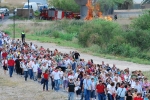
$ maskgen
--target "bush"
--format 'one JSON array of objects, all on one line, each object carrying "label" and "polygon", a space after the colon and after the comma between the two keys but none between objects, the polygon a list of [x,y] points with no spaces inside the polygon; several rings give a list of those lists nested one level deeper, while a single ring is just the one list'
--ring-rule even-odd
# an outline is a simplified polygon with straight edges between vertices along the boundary
[{"label": "bush", "polygon": [[138,55],[139,49],[140,48],[137,48],[133,47],[129,44],[124,43],[119,45],[115,44],[110,44],[108,47],[107,53],[110,53],[116,55],[120,55],[126,57],[136,57]]},{"label": "bush", "polygon": [[80,30],[79,37],[79,42],[84,46],[91,46],[91,44],[96,44],[98,45],[107,47],[107,44],[115,37],[113,36],[119,35],[123,32],[122,31],[118,24],[108,21],[101,19],[97,19],[93,20],[84,24],[81,28]]},{"label": "bush", "polygon": [[35,11],[34,14],[34,16],[38,17],[40,14],[40,12],[39,11]]},{"label": "bush", "polygon": [[133,29],[135,30],[131,30],[131,31],[126,33],[125,36],[126,41],[132,45],[132,46],[137,47],[138,47],[142,50],[149,50],[150,48],[150,35],[149,30]]},{"label": "bush", "polygon": [[54,31],[52,34],[52,36],[56,37],[54,38],[59,38],[60,37],[60,33],[58,31]]},{"label": "bush", "polygon": [[132,28],[144,30],[146,30],[150,29],[150,13],[148,11],[146,12],[141,16],[137,18],[134,20],[133,19],[132,25],[131,23]]}]

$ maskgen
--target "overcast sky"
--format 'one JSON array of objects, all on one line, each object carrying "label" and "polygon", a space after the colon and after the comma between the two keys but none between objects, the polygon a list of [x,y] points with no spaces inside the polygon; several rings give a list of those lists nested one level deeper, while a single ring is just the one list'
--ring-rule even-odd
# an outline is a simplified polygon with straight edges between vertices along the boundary
[{"label": "overcast sky", "polygon": [[132,0],[136,3],[140,3],[144,0]]}]

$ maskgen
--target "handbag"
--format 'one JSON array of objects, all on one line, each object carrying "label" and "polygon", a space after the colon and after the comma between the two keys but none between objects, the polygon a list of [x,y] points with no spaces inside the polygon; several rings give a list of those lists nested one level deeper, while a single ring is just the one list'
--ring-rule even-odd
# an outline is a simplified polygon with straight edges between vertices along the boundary
[{"label": "handbag", "polygon": [[45,80],[43,77],[41,80],[41,84],[43,84]]},{"label": "handbag", "polygon": [[117,95],[116,99],[119,100],[122,92],[123,90],[123,88],[119,95]]}]

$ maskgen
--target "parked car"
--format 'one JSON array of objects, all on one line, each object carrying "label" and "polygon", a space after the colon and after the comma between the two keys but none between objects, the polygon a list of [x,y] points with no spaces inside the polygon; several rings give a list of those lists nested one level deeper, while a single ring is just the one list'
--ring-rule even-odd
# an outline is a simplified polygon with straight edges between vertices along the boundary
[{"label": "parked car", "polygon": [[7,8],[0,8],[0,12],[3,12],[5,16],[9,16],[9,9]]}]

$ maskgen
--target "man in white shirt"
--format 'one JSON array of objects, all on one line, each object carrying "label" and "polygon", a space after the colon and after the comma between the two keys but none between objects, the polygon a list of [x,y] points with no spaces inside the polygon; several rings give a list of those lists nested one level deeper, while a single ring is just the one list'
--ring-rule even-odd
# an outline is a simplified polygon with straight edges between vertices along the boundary
[{"label": "man in white shirt", "polygon": [[55,85],[55,91],[58,91],[59,89],[59,85],[60,75],[60,71],[59,73],[58,68],[56,68],[52,73],[52,78],[54,79]]},{"label": "man in white shirt", "polygon": [[67,56],[65,62],[66,66],[71,65],[71,61]]},{"label": "man in white shirt", "polygon": [[33,68],[32,67],[34,63],[34,62],[33,58],[28,64],[28,70],[30,77],[30,79],[33,79]]},{"label": "man in white shirt", "polygon": [[63,84],[63,74],[64,74],[61,68],[59,68],[59,71],[58,71],[60,75],[60,77],[59,84],[61,88]]},{"label": "man in white shirt", "polygon": [[32,64],[33,72],[33,78],[35,82],[37,79],[37,71],[39,67],[39,66],[38,62],[37,64],[35,60],[33,66]]},{"label": "man in white shirt", "polygon": [[134,87],[135,90],[136,88],[138,93],[142,93],[142,89],[141,85],[140,85],[138,80],[135,81],[136,83]]}]

